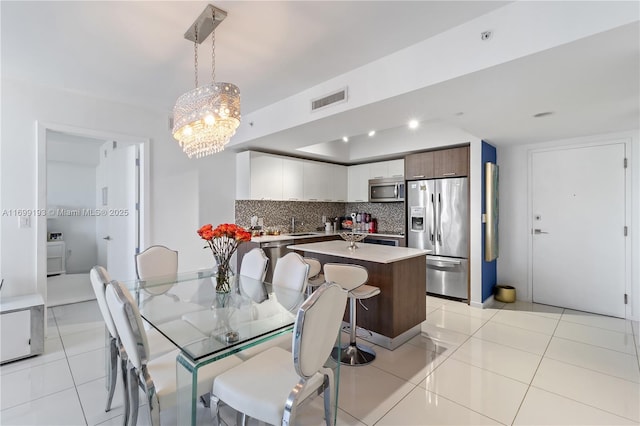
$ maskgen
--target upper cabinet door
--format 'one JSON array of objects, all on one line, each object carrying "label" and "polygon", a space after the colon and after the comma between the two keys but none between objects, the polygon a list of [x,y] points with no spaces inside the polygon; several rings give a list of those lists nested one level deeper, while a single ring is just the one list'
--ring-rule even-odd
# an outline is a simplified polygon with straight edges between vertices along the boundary
[{"label": "upper cabinet door", "polygon": [[369,163],[369,179],[379,179],[388,177],[388,162],[377,162],[373,163]]},{"label": "upper cabinet door", "polygon": [[434,151],[426,152],[406,155],[405,159],[405,180],[415,180],[432,178],[434,175]]},{"label": "upper cabinet door", "polygon": [[303,172],[304,161],[292,158],[282,158],[282,199],[286,201],[287,200],[294,201],[303,200],[304,197]]},{"label": "upper cabinet door", "polygon": [[329,164],[330,177],[329,181],[330,183],[329,190],[330,200],[336,202],[346,202],[348,198],[348,178],[347,167],[341,165]]},{"label": "upper cabinet door", "polygon": [[370,175],[369,172],[369,164],[361,164],[363,165],[348,166],[348,202],[368,202],[368,180]]},{"label": "upper cabinet door", "polygon": [[388,164],[388,170],[387,177],[400,178],[404,177],[404,161],[403,159],[400,159],[396,160],[392,160],[387,162]]},{"label": "upper cabinet door", "polygon": [[328,182],[329,177],[327,171],[327,170],[323,163],[312,161],[304,161],[303,166],[303,184],[304,200],[311,201],[323,201],[329,199]]},{"label": "upper cabinet door", "polygon": [[282,157],[266,154],[251,152],[251,199],[258,200],[282,200],[282,184],[283,180],[282,167]]},{"label": "upper cabinet door", "polygon": [[434,172],[435,177],[461,177],[468,176],[469,160],[469,147],[459,147],[443,150],[435,151]]}]

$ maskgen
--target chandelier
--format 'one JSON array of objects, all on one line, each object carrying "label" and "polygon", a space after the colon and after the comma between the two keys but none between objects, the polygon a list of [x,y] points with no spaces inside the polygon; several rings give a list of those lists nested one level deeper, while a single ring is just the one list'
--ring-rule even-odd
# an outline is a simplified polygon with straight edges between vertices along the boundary
[{"label": "chandelier", "polygon": [[[173,110],[174,125],[172,131],[173,135],[189,158],[198,158],[222,151],[236,131],[240,123],[240,90],[235,84],[215,81],[215,29],[227,16],[226,12],[209,4],[184,35],[186,39],[194,42],[195,89],[181,95],[177,100]],[[212,48],[211,52],[212,66],[211,83],[203,86],[198,86],[198,45],[206,39],[211,33]]]}]

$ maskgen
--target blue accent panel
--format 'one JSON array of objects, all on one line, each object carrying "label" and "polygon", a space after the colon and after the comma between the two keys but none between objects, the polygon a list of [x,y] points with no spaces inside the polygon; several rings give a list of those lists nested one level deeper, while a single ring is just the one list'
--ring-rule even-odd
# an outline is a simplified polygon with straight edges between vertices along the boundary
[{"label": "blue accent panel", "polygon": [[[485,261],[485,227],[482,223],[481,230],[482,256],[482,300],[483,302],[493,294],[494,288],[497,282],[497,259],[491,262]],[[482,161],[481,174],[482,179],[481,184],[481,198],[482,196],[481,204],[482,214],[486,214],[485,163],[489,162],[497,164],[497,152],[495,147],[482,140],[481,161]]]}]

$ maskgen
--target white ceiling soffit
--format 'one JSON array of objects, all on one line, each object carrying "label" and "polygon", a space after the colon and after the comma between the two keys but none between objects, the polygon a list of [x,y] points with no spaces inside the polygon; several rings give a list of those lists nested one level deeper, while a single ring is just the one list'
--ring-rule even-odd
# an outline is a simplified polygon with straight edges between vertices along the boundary
[{"label": "white ceiling soffit", "polygon": [[[524,2],[509,5],[441,34],[250,114],[246,116],[231,146],[266,146],[288,150],[364,133],[371,129],[399,127],[412,118],[423,120],[461,118],[457,123],[469,126],[464,129],[484,139],[494,135],[497,143],[524,143],[558,135],[563,131],[537,132],[535,128],[518,127],[523,122],[505,123],[504,118],[496,113],[509,104],[508,114],[526,117],[543,110],[579,105],[576,113],[611,106],[607,96],[628,98],[608,114],[631,117],[638,97],[637,80],[634,76],[639,55],[637,25],[640,15],[639,3],[627,2]],[[308,113],[307,100],[313,94],[326,91],[334,85],[350,87],[350,102],[320,112]],[[494,28],[494,36],[488,41],[480,41],[481,29]],[[602,119],[591,122],[591,129],[601,128]],[[565,130],[575,133],[576,127],[571,123]]]}]

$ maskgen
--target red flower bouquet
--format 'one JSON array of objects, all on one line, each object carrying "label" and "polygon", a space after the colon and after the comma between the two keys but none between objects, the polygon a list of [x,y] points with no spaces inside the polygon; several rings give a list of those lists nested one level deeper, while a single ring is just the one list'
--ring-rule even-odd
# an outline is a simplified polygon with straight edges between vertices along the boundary
[{"label": "red flower bouquet", "polygon": [[242,242],[251,241],[251,234],[241,227],[234,224],[220,224],[214,229],[211,224],[206,224],[197,231],[198,235],[208,243],[204,248],[210,248],[217,262],[216,291],[223,292],[230,292],[230,286],[231,272],[229,264],[232,256]]}]

